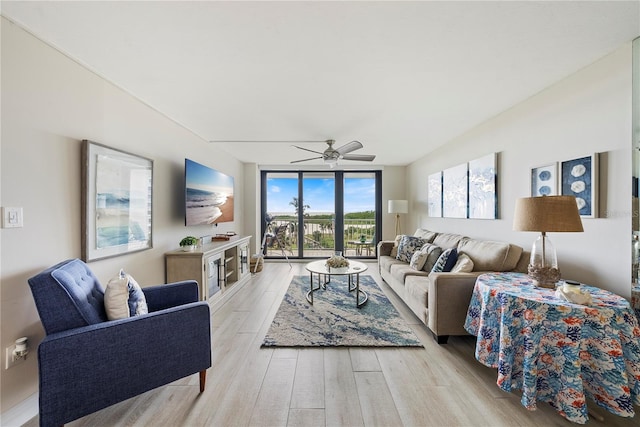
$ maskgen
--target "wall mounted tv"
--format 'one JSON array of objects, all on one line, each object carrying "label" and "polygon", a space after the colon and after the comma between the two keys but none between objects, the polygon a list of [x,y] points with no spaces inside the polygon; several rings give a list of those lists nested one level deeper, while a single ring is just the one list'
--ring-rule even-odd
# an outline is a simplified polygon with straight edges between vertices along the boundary
[{"label": "wall mounted tv", "polygon": [[185,226],[212,224],[224,222],[230,222],[234,220],[234,178],[189,159],[185,159]]}]

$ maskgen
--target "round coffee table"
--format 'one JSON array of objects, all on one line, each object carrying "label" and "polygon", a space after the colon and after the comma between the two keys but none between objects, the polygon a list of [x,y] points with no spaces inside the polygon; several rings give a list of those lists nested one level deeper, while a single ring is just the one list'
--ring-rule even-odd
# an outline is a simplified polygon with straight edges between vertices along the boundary
[{"label": "round coffee table", "polygon": [[[368,294],[359,288],[359,274],[367,270],[367,265],[361,262],[349,260],[349,266],[342,268],[330,268],[326,266],[326,260],[319,260],[308,263],[305,267],[310,273],[310,289],[306,296],[307,301],[313,305],[313,297],[314,291],[321,289],[325,289],[330,280],[331,276],[336,275],[344,275],[348,276],[348,288],[349,292],[356,291],[356,306],[359,308],[365,304],[368,300]],[[314,275],[317,275],[318,286],[314,288]],[[355,276],[355,284],[353,283]],[[359,299],[362,295],[362,300]]]}]

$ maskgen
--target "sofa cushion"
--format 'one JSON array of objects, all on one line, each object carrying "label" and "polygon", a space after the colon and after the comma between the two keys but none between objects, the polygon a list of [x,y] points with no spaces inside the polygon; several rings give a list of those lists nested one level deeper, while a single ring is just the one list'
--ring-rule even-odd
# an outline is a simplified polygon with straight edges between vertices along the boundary
[{"label": "sofa cushion", "polygon": [[429,277],[411,276],[407,276],[405,282],[405,293],[406,297],[415,300],[411,302],[419,304],[423,310],[428,304]]},{"label": "sofa cushion", "polygon": [[463,253],[458,256],[456,263],[450,272],[457,272],[455,273],[464,272],[473,272],[474,264],[470,257],[466,254]]},{"label": "sofa cushion", "polygon": [[424,229],[418,228],[415,232],[413,236],[418,237],[423,239],[429,243],[433,242],[438,233]]},{"label": "sofa cushion", "polygon": [[430,272],[450,272],[457,260],[457,251],[454,247],[443,251]]},{"label": "sofa cushion", "polygon": [[428,276],[429,273],[421,270],[419,271],[412,268],[406,263],[397,263],[399,264],[394,264],[390,266],[390,273],[393,278],[402,283],[404,283],[407,276]]},{"label": "sofa cushion", "polygon": [[404,264],[403,262],[398,260],[394,257],[388,256],[380,256],[379,259],[379,264],[380,270],[389,271],[390,271],[392,265],[397,264]]},{"label": "sofa cushion", "polygon": [[428,319],[425,315],[428,302],[428,292],[430,284],[430,280],[428,277],[416,276],[407,276],[405,283],[404,301],[408,307],[412,310],[419,319],[426,324]]},{"label": "sofa cushion", "polygon": [[474,271],[496,271],[500,272],[513,270],[517,265],[523,250],[521,247],[504,242],[482,240],[470,239],[465,239],[459,242],[458,252],[466,254],[471,258],[474,264]]},{"label": "sofa cushion", "polygon": [[461,240],[466,239],[463,235],[448,233],[438,233],[432,243],[442,248],[443,250],[453,248],[457,248]]},{"label": "sofa cushion", "polygon": [[402,237],[398,246],[398,252],[396,258],[401,261],[409,263],[414,252],[418,250],[427,242],[420,238],[406,235]]}]

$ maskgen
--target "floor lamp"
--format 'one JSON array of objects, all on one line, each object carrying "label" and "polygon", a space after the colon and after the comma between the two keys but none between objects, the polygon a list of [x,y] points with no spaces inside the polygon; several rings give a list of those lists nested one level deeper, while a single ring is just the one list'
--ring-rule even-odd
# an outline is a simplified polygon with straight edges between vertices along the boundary
[{"label": "floor lamp", "polygon": [[395,234],[399,236],[401,231],[400,226],[400,221],[399,223],[400,214],[404,214],[408,213],[408,200],[388,200],[388,213],[395,214]]}]

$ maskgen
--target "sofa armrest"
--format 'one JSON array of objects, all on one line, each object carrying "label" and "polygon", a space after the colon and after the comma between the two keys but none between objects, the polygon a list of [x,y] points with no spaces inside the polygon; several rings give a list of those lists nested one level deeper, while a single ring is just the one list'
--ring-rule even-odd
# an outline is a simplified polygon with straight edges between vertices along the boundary
[{"label": "sofa armrest", "polygon": [[150,312],[153,312],[185,304],[196,302],[200,299],[198,295],[199,289],[197,281],[193,280],[183,281],[161,285],[142,288]]},{"label": "sofa armrest", "polygon": [[378,256],[389,256],[395,243],[394,241],[380,241],[377,246],[378,250]]},{"label": "sofa armrest", "polygon": [[61,425],[88,414],[152,389],[211,367],[210,311],[207,302],[197,302],[139,316],[91,325],[48,335],[40,344],[38,350],[38,361],[40,373],[40,415],[41,425]]},{"label": "sofa armrest", "polygon": [[459,335],[468,335],[464,327],[466,317],[476,279],[483,272],[459,273],[448,273],[430,273],[429,278],[428,303],[428,323],[427,325],[436,336]]}]

